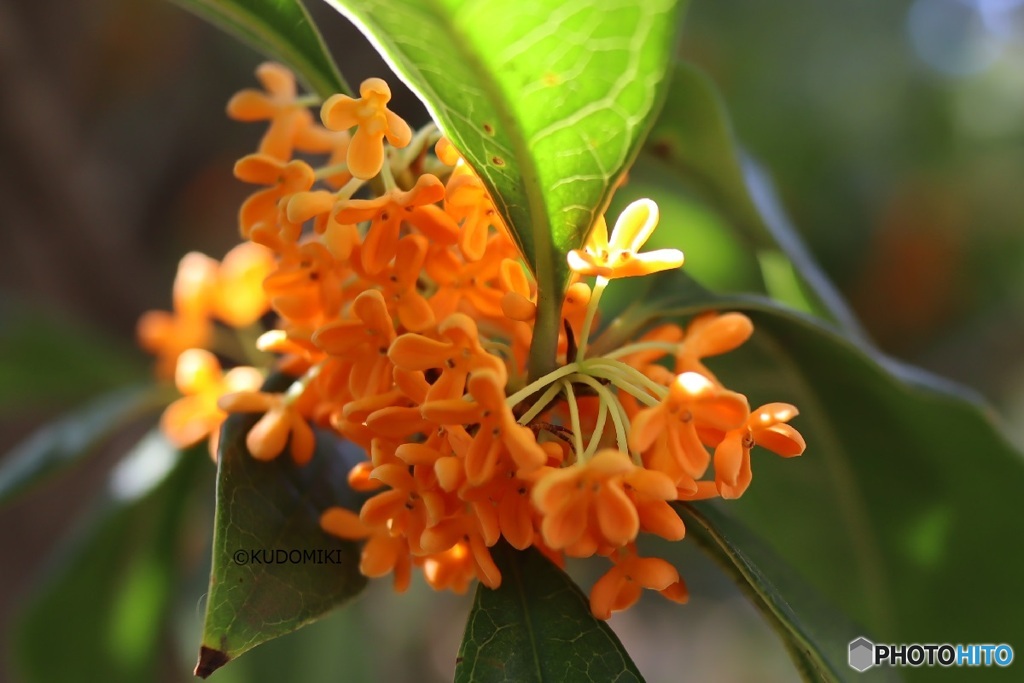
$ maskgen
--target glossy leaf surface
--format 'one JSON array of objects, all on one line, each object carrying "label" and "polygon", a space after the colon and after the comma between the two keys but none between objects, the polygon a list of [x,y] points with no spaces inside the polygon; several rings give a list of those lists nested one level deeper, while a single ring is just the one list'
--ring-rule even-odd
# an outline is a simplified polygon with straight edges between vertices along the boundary
[{"label": "glossy leaf surface", "polygon": [[502,585],[495,591],[479,585],[459,655],[455,678],[456,683],[577,681],[584,682],[618,681],[623,683],[644,680],[608,624],[591,616],[588,599],[568,576],[536,550],[516,551],[502,542],[492,550],[502,575]]},{"label": "glossy leaf surface", "polygon": [[358,571],[359,549],[355,543],[342,541],[323,532],[318,524],[321,513],[332,505],[358,505],[345,480],[353,453],[332,436],[318,433],[316,453],[305,467],[297,467],[286,452],[270,462],[257,461],[246,451],[245,436],[258,417],[249,415],[232,415],[226,422],[222,431],[217,479],[217,501],[211,579],[197,675],[205,677],[234,658],[261,643],[300,628],[362,591],[367,581]]}]

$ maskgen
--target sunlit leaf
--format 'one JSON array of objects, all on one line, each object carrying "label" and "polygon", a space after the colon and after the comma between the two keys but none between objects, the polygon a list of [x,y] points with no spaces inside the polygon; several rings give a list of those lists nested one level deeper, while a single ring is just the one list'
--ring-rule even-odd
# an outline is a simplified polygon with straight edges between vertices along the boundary
[{"label": "sunlit leaf", "polygon": [[166,392],[153,386],[123,388],[103,395],[41,427],[4,456],[0,464],[0,504],[7,502],[47,476],[89,455],[102,441],[127,424],[169,402]]},{"label": "sunlit leaf", "polygon": [[318,524],[321,513],[334,504],[354,507],[358,504],[345,479],[358,449],[326,433],[317,433],[317,450],[310,464],[298,468],[286,453],[271,462],[260,462],[250,456],[245,445],[245,436],[258,417],[248,415],[233,415],[225,422],[220,443],[212,572],[197,675],[205,677],[234,658],[261,643],[302,627],[360,592],[367,581],[358,571],[359,549],[355,543],[342,541],[323,532]]},{"label": "sunlit leaf", "polygon": [[537,550],[516,551],[501,542],[492,551],[502,575],[502,585],[495,591],[479,585],[458,657],[455,678],[456,683],[514,681],[525,683],[546,681],[617,682],[642,681],[641,675],[608,625],[592,616],[588,599],[565,573],[556,567]]},{"label": "sunlit leaf", "polygon": [[[770,545],[818,590],[885,642],[1024,643],[1024,594],[1018,588],[1024,569],[1024,548],[1018,543],[1017,500],[1024,487],[1024,457],[1007,441],[990,409],[953,384],[933,378],[847,340],[825,324],[759,297],[712,297],[679,272],[656,280],[653,291],[663,293],[628,314],[633,321],[665,317],[680,320],[707,308],[743,311],[752,318],[757,332],[743,348],[710,365],[725,385],[749,394],[752,406],[771,401],[793,402],[802,413],[792,422],[806,438],[808,450],[799,460],[784,460],[757,449],[753,456],[753,483],[741,499],[729,503],[729,513]],[[909,679],[935,672],[915,669],[905,672]],[[627,325],[614,334],[628,334]]]},{"label": "sunlit leaf", "polygon": [[256,50],[291,67],[308,88],[324,98],[336,93],[352,93],[338,70],[308,12],[299,0],[172,0],[178,4],[215,24],[250,44]]},{"label": "sunlit leaf", "polygon": [[484,181],[537,278],[540,293],[537,335],[547,346],[534,349],[535,363],[551,363],[563,282],[567,274],[566,251],[579,246],[597,215],[605,208],[615,184],[634,157],[660,104],[678,21],[677,0],[653,0],[641,3],[618,0],[578,1],[529,0],[523,2],[444,0],[328,0],[365,32],[427,106],[442,129]]},{"label": "sunlit leaf", "polygon": [[160,679],[161,655],[165,655],[167,617],[184,560],[181,543],[187,508],[204,475],[212,480],[213,469],[202,447],[181,454],[157,434],[149,434],[114,472],[106,500],[66,547],[56,555],[36,594],[31,597],[17,630],[16,660],[25,683],[69,683],[95,677],[113,683]]},{"label": "sunlit leaf", "polygon": [[788,258],[808,293],[789,286],[772,294],[786,297],[785,302],[794,307],[813,305],[813,311],[833,319],[851,336],[864,338],[860,325],[839,293],[820,268],[785,215],[766,174],[749,158],[745,156],[734,135],[727,111],[712,81],[695,66],[680,62],[675,69],[664,107],[647,141],[647,152],[663,161],[667,171],[679,186],[691,186],[706,196],[726,218],[734,229],[736,238],[754,253],[767,252],[767,262],[775,267],[765,274],[770,281],[780,273],[778,258]]},{"label": "sunlit leaf", "polygon": [[869,635],[864,628],[853,623],[838,609],[824,601],[807,583],[757,537],[715,506],[706,504],[677,504],[677,509],[686,523],[688,538],[697,542],[736,582],[761,612],[782,639],[798,670],[806,681],[827,681],[862,680],[867,682],[900,680],[897,670],[886,667],[860,673],[848,667],[848,643],[859,637]]}]

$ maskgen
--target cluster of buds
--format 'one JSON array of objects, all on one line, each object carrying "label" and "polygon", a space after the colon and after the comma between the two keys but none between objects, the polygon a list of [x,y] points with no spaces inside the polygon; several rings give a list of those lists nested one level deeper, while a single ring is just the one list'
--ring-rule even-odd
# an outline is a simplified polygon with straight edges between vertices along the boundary
[{"label": "cluster of buds", "polygon": [[[743,314],[706,312],[683,327],[666,323],[627,345],[611,348],[597,335],[600,299],[610,281],[680,267],[684,256],[677,249],[639,252],[658,223],[658,208],[650,199],[633,202],[618,218],[611,232],[599,218],[584,247],[566,255],[573,275],[562,299],[556,369],[534,378],[527,363],[537,310],[537,286],[481,180],[432,124],[416,132],[387,107],[392,93],[380,78],[363,82],[359,99],[337,94],[322,104],[318,124],[287,69],[267,63],[256,72],[265,89],[239,92],[227,107],[234,119],[270,122],[257,153],[242,158],[234,168],[238,179],[261,187],[244,202],[239,215],[241,235],[273,260],[250,300],[269,303],[277,322],[255,342],[261,352],[276,354],[278,369],[298,379],[283,394],[227,386],[226,376],[203,386],[220,392],[214,411],[262,413],[246,440],[252,457],[267,460],[287,453],[299,467],[312,457],[315,425],[363,447],[368,457],[350,471],[349,484],[371,495],[358,513],[338,506],[324,511],[320,523],[328,534],[364,542],[360,570],[371,577],[393,574],[395,589],[404,591],[416,566],[433,588],[464,592],[475,579],[492,588],[503,580],[489,550],[502,539],[519,550],[534,546],[559,563],[566,557],[606,556],[613,565],[591,590],[591,611],[602,619],[635,603],[644,587],[682,603],[688,594],[676,568],[662,558],[638,556],[635,540],[641,531],[678,541],[686,532],[670,501],[740,496],[751,481],[750,450],[757,444],[786,457],[803,453],[804,441],[787,422],[798,412],[790,404],[772,403],[752,411],[745,396],[721,385],[702,360],[735,349],[754,332]],[[162,358],[176,357],[183,392],[197,383],[188,346],[204,343],[194,334],[159,349]],[[211,432],[212,413],[188,433],[196,439]]]}]

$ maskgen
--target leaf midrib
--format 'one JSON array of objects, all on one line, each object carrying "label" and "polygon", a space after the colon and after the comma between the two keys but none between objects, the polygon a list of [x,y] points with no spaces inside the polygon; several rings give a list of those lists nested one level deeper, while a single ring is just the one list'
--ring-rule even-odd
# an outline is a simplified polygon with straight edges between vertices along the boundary
[{"label": "leaf midrib", "polygon": [[[536,674],[536,680],[541,683],[545,680],[539,654],[540,648],[531,619],[530,606],[524,587],[524,578],[522,574],[522,567],[515,557],[509,564],[515,575],[516,596],[518,597],[523,616],[522,623],[530,645],[530,651]],[[512,555],[506,547],[505,551],[508,555]]]}]

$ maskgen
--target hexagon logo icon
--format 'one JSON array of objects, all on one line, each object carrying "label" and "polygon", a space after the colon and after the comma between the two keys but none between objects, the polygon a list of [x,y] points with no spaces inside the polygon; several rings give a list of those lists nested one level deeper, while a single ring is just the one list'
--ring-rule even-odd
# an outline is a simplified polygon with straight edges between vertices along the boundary
[{"label": "hexagon logo icon", "polygon": [[863,672],[874,665],[874,644],[870,641],[863,637],[860,637],[849,643],[849,666],[859,672]]}]

